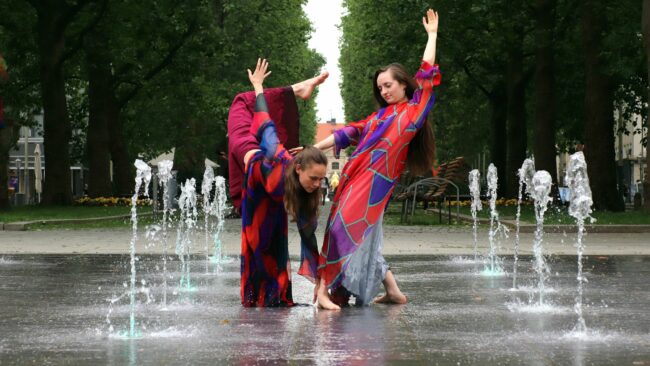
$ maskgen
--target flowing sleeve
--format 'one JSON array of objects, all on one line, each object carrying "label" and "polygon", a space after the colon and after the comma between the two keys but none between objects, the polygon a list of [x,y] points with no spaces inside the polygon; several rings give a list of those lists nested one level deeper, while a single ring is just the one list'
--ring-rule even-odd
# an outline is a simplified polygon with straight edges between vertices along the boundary
[{"label": "flowing sleeve", "polygon": [[298,274],[303,276],[312,282],[316,284],[318,261],[319,255],[317,243],[317,239],[315,233],[317,228],[318,222],[317,218],[313,218],[312,220],[306,220],[300,215],[297,223],[301,241],[301,250],[300,267],[298,271]]},{"label": "flowing sleeve", "polygon": [[248,189],[261,184],[266,192],[276,201],[282,201],[284,194],[284,173],[292,158],[280,142],[276,132],[275,125],[268,112],[263,94],[259,94],[257,98],[255,110],[250,130],[259,143],[260,149],[250,160],[247,168],[248,176],[247,183]]},{"label": "flowing sleeve", "polygon": [[377,113],[375,112],[366,118],[360,121],[356,122],[352,122],[348,123],[345,127],[334,132],[335,146],[334,154],[336,158],[340,158],[340,150],[346,148],[351,145],[353,146],[357,145],[364,131],[367,124],[370,120],[375,117]]},{"label": "flowing sleeve", "polygon": [[418,130],[422,127],[432,106],[435,104],[435,97],[433,91],[433,87],[439,85],[441,81],[441,76],[438,65],[432,65],[425,61],[422,61],[421,65],[415,76],[415,80],[419,88],[414,93],[412,98],[408,104],[408,113],[409,119]]}]

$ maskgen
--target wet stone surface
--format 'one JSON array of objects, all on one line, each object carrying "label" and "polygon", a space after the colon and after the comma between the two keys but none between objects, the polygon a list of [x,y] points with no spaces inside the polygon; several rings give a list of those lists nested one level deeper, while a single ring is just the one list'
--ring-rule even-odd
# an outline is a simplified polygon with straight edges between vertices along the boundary
[{"label": "wet stone surface", "polygon": [[[585,284],[584,315],[589,332],[578,335],[570,333],[577,319],[573,309],[576,293],[576,265],[574,256],[550,257],[551,276],[546,284],[545,303],[540,305],[530,256],[519,260],[518,290],[511,290],[512,278],[508,276],[487,277],[477,274],[483,267],[466,258],[443,256],[402,256],[386,257],[410,303],[403,306],[374,305],[362,308],[350,307],[338,312],[318,311],[311,305],[277,309],[244,309],[239,304],[239,260],[224,265],[222,272],[214,274],[215,264],[207,265],[198,255],[192,263],[191,291],[179,290],[179,260],[170,261],[166,310],[162,303],[162,263],[159,256],[143,256],[137,263],[138,295],[135,315],[138,337],[129,339],[122,336],[129,328],[128,255],[6,255],[0,258],[0,364],[149,365],[172,364],[354,364],[493,365],[650,365],[650,256],[588,257],[585,268],[589,282]],[[294,300],[306,305],[311,299],[313,286],[300,276],[293,275]],[[503,266],[511,273],[512,260],[508,257]],[[109,300],[126,294],[111,306]]]}]

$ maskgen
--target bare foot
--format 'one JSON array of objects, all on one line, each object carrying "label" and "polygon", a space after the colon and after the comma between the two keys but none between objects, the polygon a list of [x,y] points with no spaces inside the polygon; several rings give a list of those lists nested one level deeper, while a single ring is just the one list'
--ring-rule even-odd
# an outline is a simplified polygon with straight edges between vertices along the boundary
[{"label": "bare foot", "polygon": [[317,299],[317,305],[319,309],[330,310],[340,310],[341,308],[337,305],[331,301],[331,300],[327,294],[318,294]]},{"label": "bare foot", "polygon": [[326,70],[320,75],[303,81],[292,85],[292,88],[294,92],[295,96],[305,100],[309,99],[313,91],[317,86],[321,84],[328,78],[329,74]]},{"label": "bare foot", "polygon": [[405,304],[408,302],[407,297],[400,292],[396,294],[392,294],[388,293],[375,299],[374,301],[375,303],[390,304]]}]

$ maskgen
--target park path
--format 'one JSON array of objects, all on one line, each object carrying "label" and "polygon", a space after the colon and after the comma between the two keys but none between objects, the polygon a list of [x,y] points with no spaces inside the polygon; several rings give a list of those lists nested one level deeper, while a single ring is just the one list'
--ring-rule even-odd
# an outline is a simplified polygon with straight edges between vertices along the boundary
[{"label": "park path", "polygon": [[[0,254],[67,254],[89,254],[128,253],[132,232],[127,229],[89,229],[81,230],[0,231]],[[474,246],[471,229],[467,227],[456,227],[384,226],[385,234],[384,255],[418,255],[429,254],[452,255],[472,255]],[[650,236],[646,233],[588,233],[585,239],[587,255],[650,255]],[[570,255],[575,253],[574,243],[575,232],[545,234],[543,244],[549,254]],[[226,229],[222,238],[226,254],[238,256],[240,250],[240,220],[227,220]],[[145,248],[144,228],[140,228],[137,246],[138,253],[162,253],[162,247]],[[521,254],[532,254],[533,233],[522,233],[520,241]],[[289,238],[290,254],[299,255],[299,234],[290,224]],[[514,246],[514,236],[512,232],[509,238],[501,241],[501,254],[511,254]],[[479,230],[479,244],[480,252],[485,253],[488,245],[487,230]],[[199,232],[194,237],[194,251],[200,253],[204,247],[204,235]],[[320,246],[322,241],[324,224],[320,224],[317,236]],[[170,247],[174,246],[176,233],[171,231],[169,243]]]}]

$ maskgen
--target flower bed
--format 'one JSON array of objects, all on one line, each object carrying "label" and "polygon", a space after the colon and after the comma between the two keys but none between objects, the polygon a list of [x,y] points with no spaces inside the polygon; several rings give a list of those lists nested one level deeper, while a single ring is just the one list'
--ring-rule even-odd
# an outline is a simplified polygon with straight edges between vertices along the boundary
[{"label": "flower bed", "polygon": [[[92,198],[85,196],[75,201],[75,205],[80,206],[102,206],[106,207],[113,206],[131,206],[131,198],[121,197],[102,197]],[[148,206],[152,205],[152,200],[148,198],[144,199],[137,199],[137,206]]]}]

